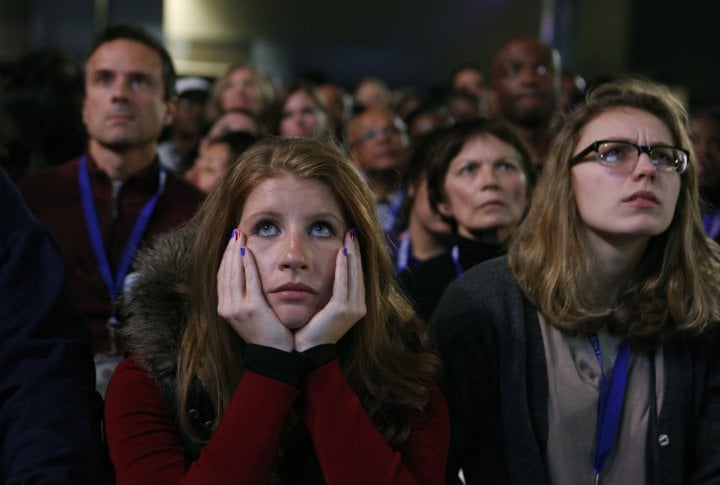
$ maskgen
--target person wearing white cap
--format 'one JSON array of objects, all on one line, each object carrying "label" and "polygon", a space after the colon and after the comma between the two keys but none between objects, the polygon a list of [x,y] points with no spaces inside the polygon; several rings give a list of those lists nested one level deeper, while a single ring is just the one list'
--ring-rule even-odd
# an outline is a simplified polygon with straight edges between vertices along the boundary
[{"label": "person wearing white cap", "polygon": [[198,77],[183,77],[176,80],[177,108],[172,124],[168,127],[165,139],[157,145],[161,164],[168,169],[177,172],[182,173],[191,165],[197,154],[198,145],[202,137],[202,133],[205,122],[204,114],[205,106],[211,86],[208,80]]}]

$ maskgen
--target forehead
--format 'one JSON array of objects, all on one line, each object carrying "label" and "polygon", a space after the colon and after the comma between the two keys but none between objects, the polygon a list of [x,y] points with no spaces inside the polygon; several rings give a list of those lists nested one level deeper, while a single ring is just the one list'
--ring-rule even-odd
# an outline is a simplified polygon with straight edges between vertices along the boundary
[{"label": "forehead", "polygon": [[478,69],[472,68],[464,68],[456,73],[455,78],[457,80],[478,80],[482,79],[483,75]]},{"label": "forehead", "polygon": [[225,114],[214,123],[209,133],[210,138],[220,135],[225,132],[232,131],[247,131],[254,132],[256,129],[255,121],[249,116],[238,112],[231,112]]},{"label": "forehead", "polygon": [[360,129],[372,127],[385,127],[393,123],[392,115],[388,111],[374,109],[370,109],[361,114],[357,122],[357,125]]},{"label": "forehead", "polygon": [[617,138],[647,144],[659,142],[669,144],[673,143],[673,137],[670,129],[662,119],[647,111],[632,107],[619,107],[606,110],[589,120],[582,129],[579,145],[601,139],[610,139]]},{"label": "forehead", "polygon": [[237,81],[241,80],[252,79],[254,76],[254,72],[248,68],[244,67],[240,67],[233,70],[228,77],[228,79]]},{"label": "forehead", "polygon": [[283,174],[264,179],[257,184],[248,195],[243,212],[249,216],[253,212],[271,211],[292,214],[319,213],[331,213],[343,220],[341,209],[336,196],[328,184],[316,179],[305,179],[289,174]]},{"label": "forehead", "polygon": [[286,104],[291,102],[312,104],[312,99],[309,93],[304,90],[298,90],[289,94],[286,100]]},{"label": "forehead", "polygon": [[227,142],[219,140],[211,140],[208,145],[205,151],[204,150],[204,155],[207,155],[211,157],[226,156],[228,155],[230,150],[230,146]]},{"label": "forehead", "polygon": [[223,142],[215,142],[208,146],[202,154],[196,159],[195,164],[201,167],[224,168],[228,164],[230,152],[229,146]]},{"label": "forehead", "polygon": [[523,39],[510,42],[498,52],[496,59],[496,63],[503,65],[517,63],[540,64],[552,65],[553,57],[552,49],[537,41],[529,39]]},{"label": "forehead", "polygon": [[152,48],[142,43],[128,39],[118,39],[106,42],[97,47],[87,60],[86,67],[86,72],[92,72],[98,70],[123,71],[136,71],[156,74],[157,76],[161,76],[162,72],[162,61],[159,53]]},{"label": "forehead", "polygon": [[462,158],[476,158],[479,160],[494,160],[500,158],[515,157],[520,158],[517,150],[510,144],[491,134],[486,133],[484,134],[476,135],[465,141],[459,153],[452,161]]}]

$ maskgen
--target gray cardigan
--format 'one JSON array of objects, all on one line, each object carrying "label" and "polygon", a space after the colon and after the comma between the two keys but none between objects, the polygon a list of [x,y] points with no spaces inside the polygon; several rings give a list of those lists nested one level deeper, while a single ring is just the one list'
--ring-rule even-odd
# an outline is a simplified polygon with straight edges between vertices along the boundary
[{"label": "gray cardigan", "polygon": [[[447,289],[431,321],[431,327],[446,367],[443,387],[450,409],[452,434],[447,476],[448,483],[456,482],[457,472],[462,467],[468,484],[483,483],[540,484],[549,482],[545,448],[548,434],[547,407],[548,384],[542,336],[536,307],[525,297],[502,257],[481,264],[468,271]],[[664,484],[695,483],[720,483],[720,325],[714,325],[705,334],[690,341],[672,341],[664,346],[664,394],[662,412],[649,417],[647,483]]]}]

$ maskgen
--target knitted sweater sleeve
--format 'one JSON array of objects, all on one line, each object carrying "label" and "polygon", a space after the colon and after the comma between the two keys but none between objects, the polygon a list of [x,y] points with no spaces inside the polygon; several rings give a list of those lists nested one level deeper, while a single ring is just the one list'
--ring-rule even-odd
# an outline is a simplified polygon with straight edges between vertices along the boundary
[{"label": "knitted sweater sleeve", "polygon": [[422,414],[418,414],[409,437],[398,449],[392,449],[385,441],[361,406],[360,401],[341,372],[336,359],[309,373],[301,384],[303,417],[311,435],[325,480],[329,484],[394,484],[443,483],[445,464],[449,440],[449,418],[444,398],[437,387],[432,387],[429,401]]},{"label": "knitted sweater sleeve", "polygon": [[113,375],[106,397],[105,412],[105,431],[118,485],[142,483],[223,484],[228,483],[268,483],[279,445],[284,420],[298,392],[295,388],[273,379],[250,372],[245,373],[209,443],[204,447],[198,459],[193,462],[186,452],[168,403],[154,378],[140,365],[133,356],[120,364]]}]

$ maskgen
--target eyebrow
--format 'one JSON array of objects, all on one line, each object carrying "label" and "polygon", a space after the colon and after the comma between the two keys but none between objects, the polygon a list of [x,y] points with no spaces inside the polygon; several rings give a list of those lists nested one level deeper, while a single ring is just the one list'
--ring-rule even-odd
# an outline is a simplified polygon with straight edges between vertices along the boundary
[{"label": "eyebrow", "polygon": [[[285,217],[285,213],[280,211],[264,209],[241,216],[246,218],[246,220],[250,220],[260,218],[268,218],[277,219]],[[324,211],[324,212],[313,213],[308,216],[302,218],[311,219],[332,219],[341,224],[345,224],[344,218],[341,214],[340,217],[332,213]]]},{"label": "eyebrow", "polygon": [[151,79],[153,76],[151,72],[147,71],[140,70],[122,71],[117,70],[111,67],[101,67],[94,70],[89,71],[89,76],[92,78],[96,78],[101,76],[110,75],[123,75],[127,77],[139,77],[147,79]]}]

